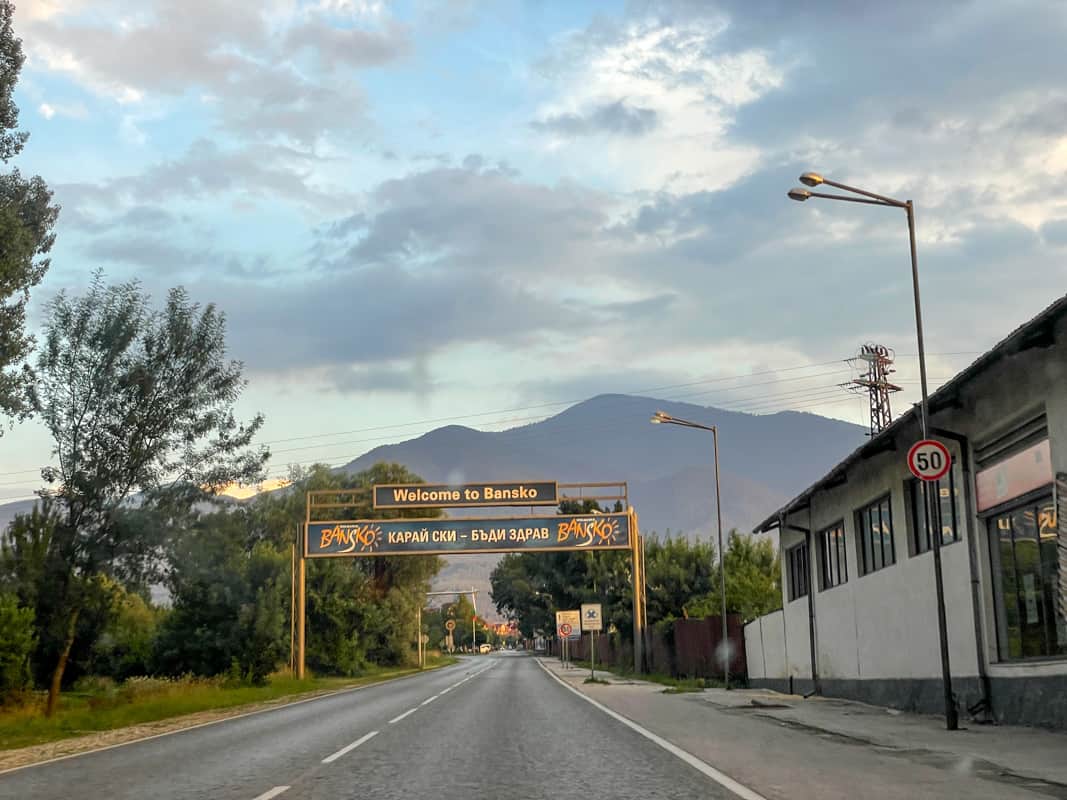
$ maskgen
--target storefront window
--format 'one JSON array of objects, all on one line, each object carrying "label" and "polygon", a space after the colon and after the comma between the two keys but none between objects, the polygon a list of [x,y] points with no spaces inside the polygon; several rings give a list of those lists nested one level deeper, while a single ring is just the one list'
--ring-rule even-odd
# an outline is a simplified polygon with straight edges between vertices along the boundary
[{"label": "storefront window", "polygon": [[1000,654],[1003,659],[1019,659],[1067,655],[1067,626],[1057,602],[1059,593],[1058,533],[1055,507],[1050,496],[992,516],[988,521],[998,612],[998,637]]}]

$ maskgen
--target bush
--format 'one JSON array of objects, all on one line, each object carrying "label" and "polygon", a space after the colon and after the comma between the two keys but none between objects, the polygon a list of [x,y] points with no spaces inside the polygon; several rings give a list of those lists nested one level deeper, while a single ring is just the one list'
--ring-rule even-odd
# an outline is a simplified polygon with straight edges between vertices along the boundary
[{"label": "bush", "polygon": [[72,684],[72,691],[78,693],[105,696],[113,695],[117,688],[117,684],[111,677],[95,675],[87,675],[79,678]]},{"label": "bush", "polygon": [[31,676],[30,667],[30,656],[36,644],[34,629],[34,613],[32,609],[20,607],[17,600],[13,595],[0,595],[0,704],[10,704],[19,702],[30,685]]}]

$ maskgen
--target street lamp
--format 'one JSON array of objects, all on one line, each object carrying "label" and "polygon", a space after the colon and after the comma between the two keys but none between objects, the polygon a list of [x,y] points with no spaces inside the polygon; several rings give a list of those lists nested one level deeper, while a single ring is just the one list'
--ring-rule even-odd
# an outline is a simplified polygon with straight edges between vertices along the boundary
[{"label": "street lamp", "polygon": [[729,663],[731,655],[729,647],[725,578],[725,551],[723,545],[723,537],[721,507],[718,447],[717,426],[708,426],[674,417],[662,411],[656,411],[649,422],[656,424],[669,424],[701,430],[710,431],[713,435],[716,505],[719,553],[720,557],[720,581],[722,640],[720,647],[723,660],[725,689],[729,689]]},{"label": "street lamp", "polygon": [[[829,186],[857,196],[812,191],[798,187],[788,190],[788,197],[802,203],[811,197],[905,209],[909,233],[913,292],[921,388],[920,422],[922,439],[928,438],[928,389],[920,295],[915,235],[914,207],[911,200],[901,201],[827,179],[818,173],[806,172],[798,178],[807,187]],[[947,730],[957,730],[958,717],[952,693],[941,555],[941,534],[932,535],[938,623],[946,722]],[[929,526],[937,519],[936,509],[931,507],[933,496],[926,481],[922,481],[923,495]]]}]

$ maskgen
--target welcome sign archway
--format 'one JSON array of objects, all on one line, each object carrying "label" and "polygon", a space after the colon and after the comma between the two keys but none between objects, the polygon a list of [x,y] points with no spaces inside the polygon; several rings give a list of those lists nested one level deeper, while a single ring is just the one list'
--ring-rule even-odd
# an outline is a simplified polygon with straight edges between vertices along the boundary
[{"label": "welcome sign archway", "polygon": [[[297,578],[296,676],[303,680],[306,670],[306,563],[308,559],[348,557],[616,550],[630,550],[633,605],[635,671],[642,669],[645,616],[644,549],[635,510],[629,506],[626,482],[560,484],[554,481],[463,484],[376,484],[371,489],[374,510],[394,510],[436,508],[465,508],[530,507],[530,512],[523,516],[383,519],[330,519],[364,499],[366,489],[316,490],[306,492],[306,513]],[[556,506],[563,501],[615,501],[622,504],[622,512],[557,515],[535,513],[538,506]]]}]

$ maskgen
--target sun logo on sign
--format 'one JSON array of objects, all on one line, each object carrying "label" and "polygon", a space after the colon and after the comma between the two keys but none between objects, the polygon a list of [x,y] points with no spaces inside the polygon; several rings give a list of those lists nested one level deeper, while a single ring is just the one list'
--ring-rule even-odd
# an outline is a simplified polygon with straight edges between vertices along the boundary
[{"label": "sun logo on sign", "polygon": [[353,537],[358,543],[361,552],[372,552],[377,548],[380,543],[381,537],[381,531],[378,526],[370,525],[367,525],[358,527],[353,533]]}]

